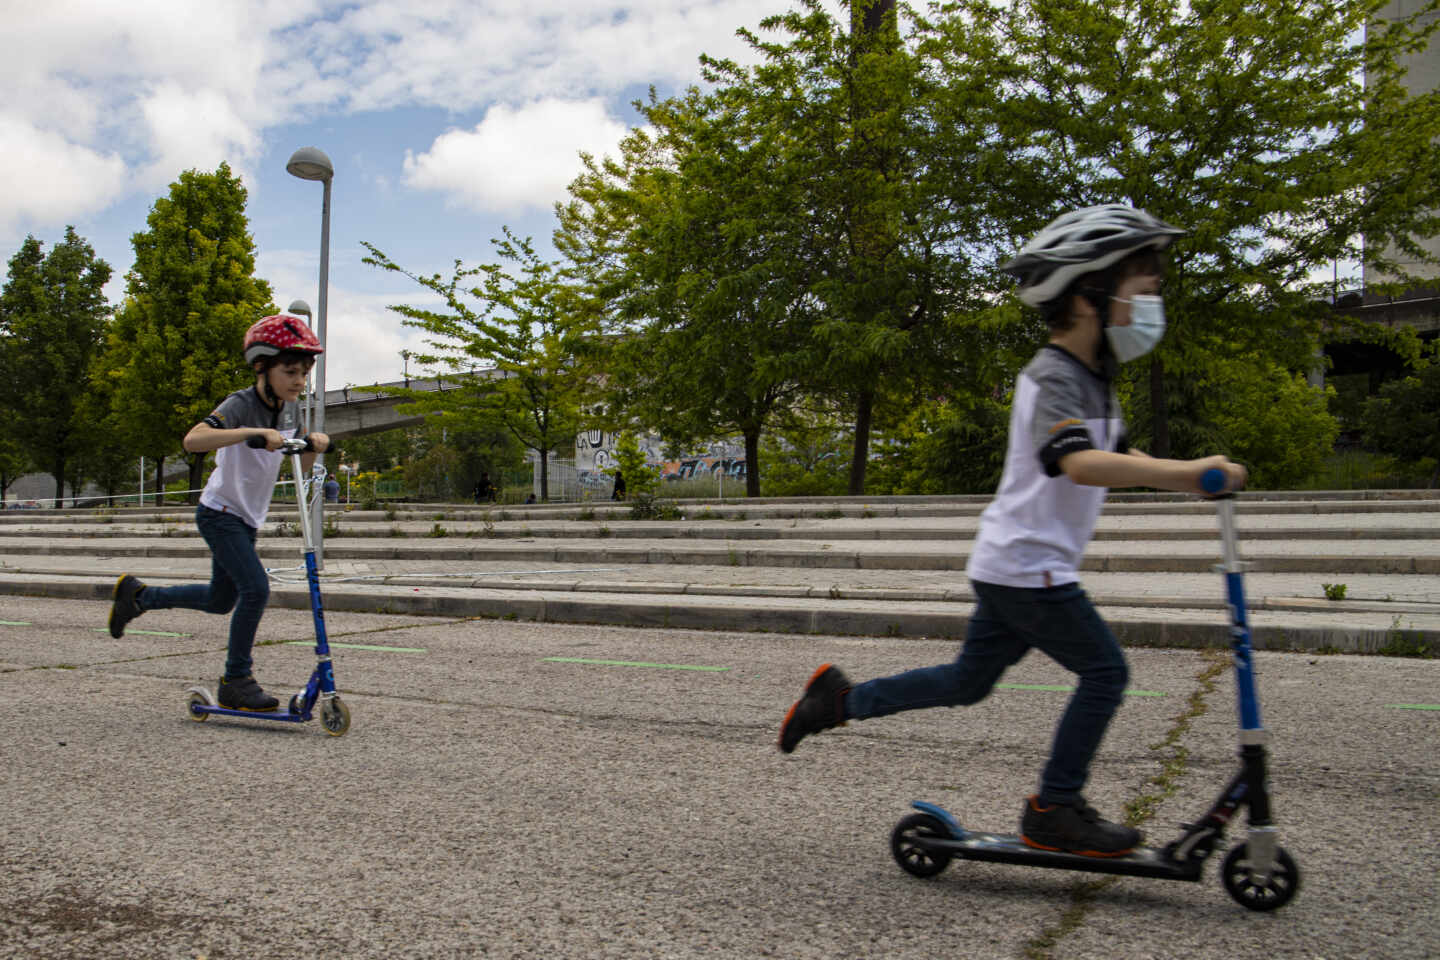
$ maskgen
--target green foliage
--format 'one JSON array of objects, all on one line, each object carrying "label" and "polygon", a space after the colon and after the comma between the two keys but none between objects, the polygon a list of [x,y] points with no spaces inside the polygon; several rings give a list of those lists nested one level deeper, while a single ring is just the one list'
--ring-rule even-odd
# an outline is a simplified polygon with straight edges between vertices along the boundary
[{"label": "green foliage", "polygon": [[1009,407],[992,398],[963,397],[915,405],[898,427],[887,431],[876,445],[877,458],[872,467],[872,491],[886,494],[990,494],[997,488],[1003,470],[1008,438]]},{"label": "green foliage", "polygon": [[1347,591],[1347,585],[1342,583],[1322,583],[1321,585],[1326,599],[1333,601],[1341,601],[1345,599]]},{"label": "green foliage", "polygon": [[[1191,231],[1175,248],[1165,292],[1170,331],[1157,351],[1123,371],[1138,417],[1149,423],[1150,452],[1162,456],[1199,453],[1185,445],[1220,433],[1199,401],[1202,383],[1232,379],[1215,368],[1253,356],[1292,372],[1314,364],[1321,321],[1329,314],[1311,277],[1334,262],[1367,259],[1400,276],[1390,250],[1430,263],[1414,240],[1434,233],[1440,201],[1440,94],[1427,90],[1406,98],[1397,56],[1418,40],[1416,22],[1434,30],[1433,2],[1412,9],[1414,19],[1391,26],[1376,20],[1384,0],[1236,0],[1183,4],[1167,0],[1125,0],[1104,4],[1065,0],[1019,0],[1003,9],[982,2],[957,4],[936,29],[954,51],[951,90],[962,90],[974,75],[1007,76],[1000,105],[1018,177],[1030,176],[1030,186],[1012,193],[1015,238],[1027,236],[1061,209],[1107,201],[1130,202]],[[986,43],[976,44],[973,24],[994,24]],[[1234,420],[1269,415],[1259,406],[1233,414]]]},{"label": "green foliage", "polygon": [[441,500],[450,500],[463,497],[466,492],[458,487],[457,476],[460,459],[458,454],[450,445],[436,444],[404,467],[405,486],[419,498],[432,497]]},{"label": "green foliage", "polygon": [[1257,356],[1216,365],[1198,387],[1203,398],[1198,406],[1199,418],[1215,430],[1216,443],[1208,446],[1208,452],[1223,452],[1249,468],[1251,489],[1290,489],[1322,469],[1338,435],[1339,424],[1326,408],[1327,390],[1311,386],[1305,378]]},{"label": "green foliage", "polygon": [[459,259],[448,282],[437,274],[423,278],[405,270],[368,242],[364,262],[408,277],[444,299],[449,313],[402,305],[389,308],[404,317],[403,324],[428,331],[433,352],[416,357],[420,363],[444,368],[439,374],[447,389],[438,392],[390,391],[411,401],[400,408],[402,413],[431,413],[435,425],[464,430],[504,430],[521,444],[540,451],[541,499],[548,499],[548,458],[550,451],[570,447],[581,426],[580,410],[591,387],[589,371],[577,361],[584,342],[596,330],[596,321],[557,265],[539,258],[529,240],[519,238],[506,227],[502,238],[492,241],[501,261],[467,269]]},{"label": "green foliage", "polygon": [[635,434],[624,430],[617,438],[615,448],[615,456],[619,469],[625,478],[627,498],[634,500],[645,497],[653,497],[660,485],[660,471],[647,463],[645,453],[640,450]]},{"label": "green foliage", "polygon": [[[188,169],[170,186],[169,195],[156,201],[147,217],[147,229],[132,236],[136,261],[127,276],[127,296],[109,333],[103,368],[111,379],[116,424],[133,450],[155,460],[175,453],[185,432],[210,412],[228,393],[254,383],[254,373],[243,363],[243,332],[262,316],[276,312],[269,284],[254,276],[255,247],[244,211],[248,192],[223,162],[213,174]],[[205,456],[189,455],[192,489],[197,487]]]},{"label": "green foliage", "polygon": [[29,235],[9,263],[8,277],[0,297],[0,405],[8,413],[6,432],[18,449],[17,455],[51,472],[55,479],[57,507],[67,481],[79,481],[79,459],[94,443],[95,422],[87,422],[83,409],[92,371],[92,361],[101,344],[110,309],[103,290],[113,271],[71,227],[67,227],[64,240],[44,255],[40,241]]},{"label": "green foliage", "polygon": [[[1363,416],[1365,442],[1370,448],[1413,461],[1428,460],[1435,463],[1440,461],[1440,384],[1440,357],[1427,362],[1423,361],[1414,375],[1382,385],[1378,395],[1366,403]],[[1428,486],[1433,487],[1440,472],[1439,467],[1431,475]]]}]

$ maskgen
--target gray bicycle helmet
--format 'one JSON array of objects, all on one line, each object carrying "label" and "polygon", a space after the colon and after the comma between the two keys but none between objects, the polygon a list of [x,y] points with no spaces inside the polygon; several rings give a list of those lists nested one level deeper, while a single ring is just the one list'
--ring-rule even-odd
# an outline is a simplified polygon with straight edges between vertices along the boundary
[{"label": "gray bicycle helmet", "polygon": [[1162,250],[1187,232],[1163,222],[1140,209],[1121,204],[1105,204],[1080,209],[1061,215],[1044,228],[1011,260],[1001,266],[1002,270],[1015,276],[1020,284],[1018,295],[1029,306],[1038,308],[1062,295],[1074,280],[1085,274],[1101,270],[1142,249]]}]

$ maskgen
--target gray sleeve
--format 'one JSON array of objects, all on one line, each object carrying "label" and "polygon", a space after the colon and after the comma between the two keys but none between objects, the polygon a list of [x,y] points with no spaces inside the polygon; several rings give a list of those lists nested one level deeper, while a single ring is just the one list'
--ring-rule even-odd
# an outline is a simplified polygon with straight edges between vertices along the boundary
[{"label": "gray sleeve", "polygon": [[254,425],[246,422],[247,406],[240,395],[236,393],[230,395],[215,408],[202,422],[217,429],[231,429]]},{"label": "gray sleeve", "polygon": [[1043,375],[1035,379],[1038,388],[1030,423],[1030,438],[1046,476],[1055,477],[1061,475],[1060,460],[1066,455],[1082,450],[1093,449],[1094,445],[1085,415],[1087,405],[1082,391],[1073,379],[1051,375]]}]

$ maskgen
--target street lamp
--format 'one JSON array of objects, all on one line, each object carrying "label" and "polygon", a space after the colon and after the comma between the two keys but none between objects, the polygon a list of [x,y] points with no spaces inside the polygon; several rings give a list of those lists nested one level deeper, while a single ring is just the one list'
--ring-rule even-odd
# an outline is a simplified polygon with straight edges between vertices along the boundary
[{"label": "street lamp", "polygon": [[[327,345],[327,308],[330,210],[331,202],[331,183],[334,171],[333,164],[324,152],[314,147],[303,147],[292,154],[286,166],[287,172],[303,180],[320,180],[323,185],[319,279],[318,326],[315,331],[323,347]],[[316,363],[315,391],[317,398],[313,430],[324,433],[326,356],[322,352]],[[323,496],[315,498],[312,528],[315,541],[317,569],[323,569]],[[324,459],[322,454],[317,461],[323,465]]]},{"label": "street lamp", "polygon": [[[308,325],[313,327],[312,313],[309,304],[304,300],[296,299],[286,308],[286,312],[292,315],[303,317]],[[312,382],[311,389],[307,391],[304,407],[304,424],[307,435],[313,428],[315,400],[314,385]]]}]

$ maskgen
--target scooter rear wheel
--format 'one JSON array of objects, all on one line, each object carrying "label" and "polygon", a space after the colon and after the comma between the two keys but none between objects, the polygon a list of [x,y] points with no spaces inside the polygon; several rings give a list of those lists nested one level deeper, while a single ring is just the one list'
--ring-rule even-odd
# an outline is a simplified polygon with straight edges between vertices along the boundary
[{"label": "scooter rear wheel", "polygon": [[906,816],[893,828],[891,840],[892,854],[901,868],[915,877],[927,878],[936,875],[944,870],[953,857],[950,853],[922,845],[918,840],[922,838],[946,839],[950,837],[950,832],[939,819],[929,814],[918,813]]},{"label": "scooter rear wheel", "polygon": [[1270,911],[1282,907],[1294,897],[1300,886],[1300,873],[1296,864],[1284,848],[1276,847],[1271,871],[1265,884],[1259,885],[1251,879],[1247,844],[1241,843],[1230,850],[1222,866],[1221,878],[1227,892],[1241,905],[1252,911]]},{"label": "scooter rear wheel", "polygon": [[194,708],[198,707],[216,706],[210,697],[198,691],[192,691],[187,699],[186,706],[186,717],[195,722],[203,722],[208,719],[209,713]]},{"label": "scooter rear wheel", "polygon": [[326,700],[322,701],[320,721],[323,727],[327,733],[333,736],[342,736],[348,731],[350,724],[350,713],[347,706],[337,696]]}]

